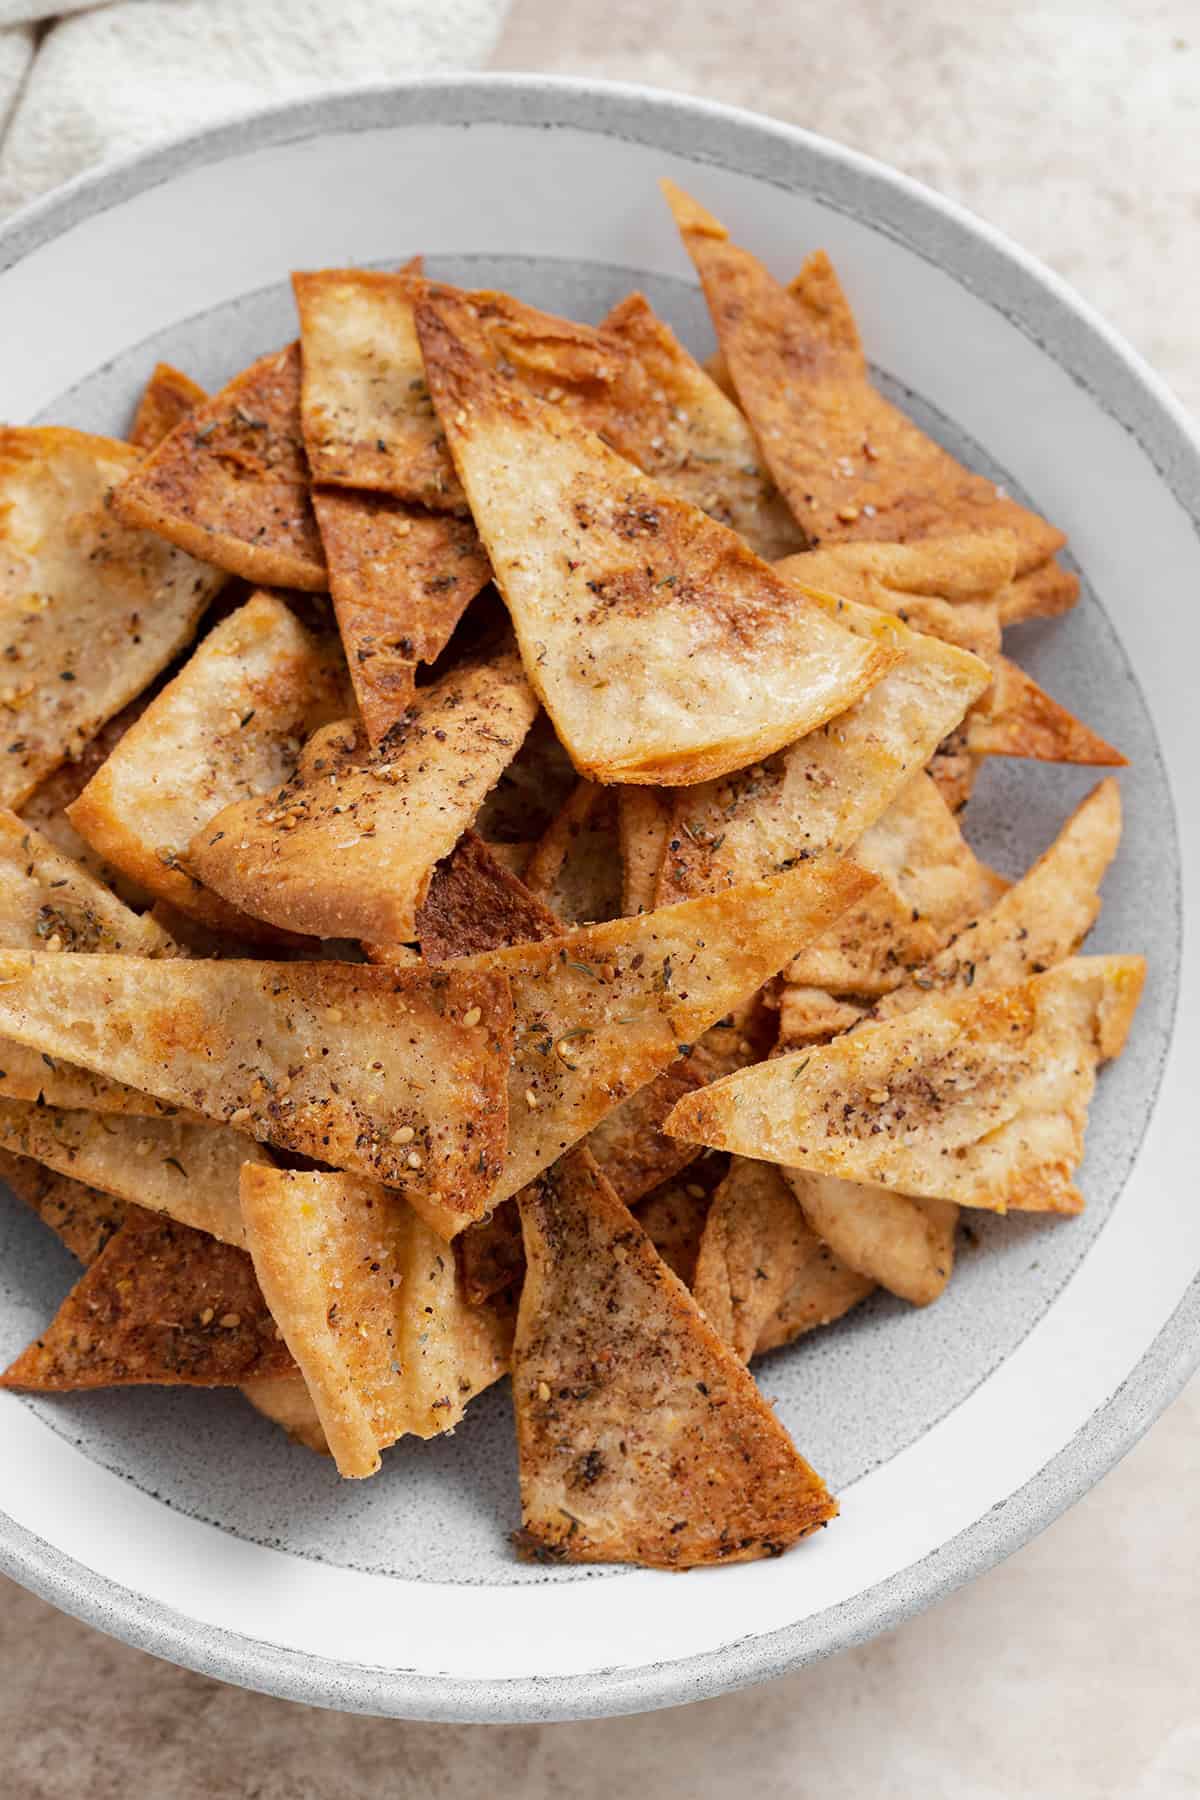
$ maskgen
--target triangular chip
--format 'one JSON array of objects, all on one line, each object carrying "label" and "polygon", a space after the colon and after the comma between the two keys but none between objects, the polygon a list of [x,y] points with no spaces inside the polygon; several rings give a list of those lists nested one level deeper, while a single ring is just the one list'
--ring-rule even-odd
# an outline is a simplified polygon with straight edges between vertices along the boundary
[{"label": "triangular chip", "polygon": [[973,708],[966,721],[966,748],[972,756],[999,755],[1087,765],[1125,766],[1127,759],[1051,697],[1023,670],[1003,656],[996,663],[994,684],[980,703]]},{"label": "triangular chip", "polygon": [[[488,969],[398,969],[334,963],[166,962],[126,957],[0,954],[0,1030],[49,1053],[65,1055],[258,1138],[382,1180],[403,1190],[420,1212],[447,1236],[484,1210],[504,1156],[507,1071],[512,1017],[506,981]],[[177,1121],[136,1121],[139,1130]]]},{"label": "triangular chip", "polygon": [[362,723],[372,744],[379,743],[412,698],[416,665],[435,661],[447,644],[465,608],[490,578],[490,569],[471,522],[453,515],[427,512],[387,496],[330,489],[312,494],[327,561],[331,594]]},{"label": "triangular chip", "polygon": [[563,808],[534,847],[523,870],[522,881],[565,924],[600,922],[622,914],[622,870],[617,839],[617,793],[588,782],[580,782]]},{"label": "triangular chip", "polygon": [[708,1152],[694,1166],[656,1187],[637,1207],[637,1219],[665,1264],[689,1290],[693,1287],[702,1240],[711,1204],[728,1165],[728,1159]]},{"label": "triangular chip", "polygon": [[948,1200],[911,1197],[881,1186],[854,1183],[796,1168],[777,1170],[771,1164],[757,1164],[784,1178],[810,1229],[827,1245],[842,1265],[917,1306],[929,1305],[941,1295],[952,1273],[959,1206]]},{"label": "triangular chip", "polygon": [[1079,577],[1061,566],[1055,559],[1050,560],[1014,579],[998,595],[998,607],[1001,624],[1005,626],[1016,624],[1028,619],[1056,617],[1072,609],[1078,601],[1080,590]]},{"label": "triangular chip", "polygon": [[[493,1205],[525,1185],[637,1089],[641,1088],[737,1004],[753,993],[805,942],[861,894],[870,877],[835,862],[636,917],[576,930],[554,941],[513,947],[446,966],[476,977],[504,975],[511,981],[515,1014],[514,1050],[509,1073],[509,1140],[504,1170],[490,1200]],[[5,1022],[4,990],[0,988],[0,1028]]]},{"label": "triangular chip", "polygon": [[976,859],[933,781],[923,771],[908,783],[881,818],[860,838],[852,853],[854,862],[878,878],[875,886],[858,905],[842,915],[829,933],[806,947],[787,969],[788,981],[840,995],[878,995],[896,988],[1004,891],[1005,883]]},{"label": "triangular chip", "polygon": [[681,784],[721,772],[771,751],[841,711],[880,678],[895,658],[887,648],[852,636],[754,556],[737,536],[644,475],[553,404],[508,387],[490,367],[487,338],[466,297],[438,290],[416,308],[432,393],[498,583],[513,616],[526,668],[578,770],[593,779]]},{"label": "triangular chip", "polygon": [[459,1291],[453,1253],[399,1196],[360,1178],[337,1173],[270,1171],[248,1165],[243,1178],[242,1202],[247,1238],[263,1293],[304,1376],[341,1475],[371,1476],[380,1466],[380,1451],[408,1432],[426,1438],[453,1428],[469,1400],[507,1370],[512,1323],[503,1309],[469,1306]]},{"label": "triangular chip", "polygon": [[144,1384],[213,1386],[234,1385],[253,1377],[286,1375],[295,1365],[263,1299],[250,1258],[243,1251],[167,1218],[133,1206],[45,1329],[0,1377],[1,1387],[53,1392]]},{"label": "triangular chip", "polygon": [[135,450],[115,441],[66,429],[6,428],[0,431],[0,600],[7,622],[2,646],[5,674],[0,690],[0,804],[18,808],[47,774],[80,752],[102,725],[145,687],[188,642],[206,605],[224,581],[223,575],[142,531],[117,522],[106,502],[139,459]]},{"label": "triangular chip", "polygon": [[58,1172],[28,1157],[0,1149],[0,1179],[20,1197],[58,1237],[65,1247],[85,1266],[92,1263],[127,1215],[127,1203],[104,1191]]},{"label": "triangular chip", "polygon": [[852,313],[828,257],[821,251],[810,257],[797,281],[786,289],[748,252],[731,243],[720,223],[670,181],[662,186],[702,283],[718,339],[739,397],[777,483],[813,546],[849,539],[900,541],[967,530],[1006,528],[1016,535],[1018,573],[1038,566],[1065,542],[1063,534],[1000,491],[994,483],[967,470],[873,388]]},{"label": "triangular chip", "polygon": [[327,1439],[303,1376],[296,1372],[278,1376],[256,1376],[240,1384],[242,1394],[258,1412],[280,1426],[293,1441],[318,1454],[330,1455]]},{"label": "triangular chip", "polygon": [[923,1003],[933,990],[960,992],[1014,985],[1074,955],[1100,912],[1099,884],[1118,847],[1121,831],[1120,789],[1114,777],[1101,782],[1068,819],[1056,839],[1019,881],[895,991],[880,999],[875,1016],[889,1018]]},{"label": "triangular chip", "polygon": [[324,591],[329,582],[309,492],[309,476],[300,429],[300,351],[295,344],[259,359],[194,411],[139,464],[113,495],[113,510],[119,519],[152,532],[206,562],[256,584]]},{"label": "triangular chip", "polygon": [[199,382],[167,362],[157,362],[142,392],[130,429],[130,442],[136,450],[151,450],[180,425],[208,398]]},{"label": "triangular chip", "polygon": [[621,913],[626,916],[653,909],[659,873],[670,832],[673,810],[669,792],[650,787],[624,787],[618,790],[618,832],[621,854],[622,882]]},{"label": "triangular chip", "polygon": [[81,1183],[235,1245],[244,1243],[237,1193],[239,1172],[243,1161],[269,1162],[268,1155],[238,1130],[181,1117],[165,1118],[109,1117],[98,1113],[2,1100],[0,1104],[0,1143],[7,1151],[32,1158]]},{"label": "triangular chip", "polygon": [[189,869],[236,906],[277,926],[322,937],[345,937],[403,943],[415,937],[415,916],[437,861],[448,855],[503,769],[513,759],[537,707],[515,651],[458,667],[415,694],[404,714],[374,751],[367,746],[353,720],[327,726],[310,739],[290,780],[276,793],[235,802],[216,814],[191,842],[186,858]]},{"label": "triangular chip", "polygon": [[150,907],[154,898],[103,860],[79,835],[68,819],[66,809],[79,795],[150,700],[153,686],[105,723],[74,760],[62,764],[39,784],[31,797],[21,806],[19,814],[60,850],[118,895],[130,907],[140,911]]},{"label": "triangular chip", "polygon": [[786,1050],[804,1047],[816,1042],[823,1042],[854,1025],[863,1015],[865,1007],[833,996],[823,989],[795,984],[788,980],[781,988],[779,994],[779,1047]]},{"label": "triangular chip", "polygon": [[876,1284],[870,1279],[850,1269],[836,1257],[826,1244],[816,1240],[816,1253],[798,1274],[792,1288],[777,1310],[762,1328],[755,1349],[755,1355],[761,1355],[790,1343],[811,1331],[835,1322],[873,1292]]},{"label": "triangular chip", "polygon": [[513,1360],[523,1523],[517,1542],[525,1556],[546,1561],[629,1562],[672,1569],[774,1556],[834,1516],[837,1507],[757,1389],[584,1152],[566,1157],[520,1197],[528,1268],[520,1306]]},{"label": "triangular chip", "polygon": [[[838,1300],[855,1292],[855,1284],[845,1282],[845,1265],[821,1254],[822,1245],[806,1221],[780,1170],[770,1164],[734,1157],[708,1208],[691,1284],[695,1299],[718,1336],[742,1362],[748,1362],[786,1303],[795,1311],[797,1290],[801,1282],[812,1292],[818,1281],[827,1294],[836,1286]],[[839,1316],[852,1302],[848,1299],[832,1316]],[[873,1284],[862,1281],[859,1297]]]},{"label": "triangular chip", "polygon": [[155,367],[140,397],[127,441],[141,451],[150,451],[207,399],[206,391],[184,373],[170,364],[160,361]]},{"label": "triangular chip", "polygon": [[889,644],[897,661],[881,681],[837,719],[745,770],[676,795],[672,825],[659,878],[658,905],[765,876],[832,849],[846,852],[894,800],[990,681],[990,671],[979,659],[940,641],[910,631],[897,617],[814,591],[810,597],[865,640]]},{"label": "triangular chip", "polygon": [[177,676],[152,700],[68,810],[71,823],[98,854],[149,893],[215,929],[254,939],[269,936],[258,922],[199,884],[186,865],[187,847],[198,830],[230,803],[275,789],[294,769],[300,741],[345,710],[344,669],[336,642],[315,638],[280,599],[260,592],[220,622],[203,640]]},{"label": "triangular chip", "polygon": [[392,273],[355,269],[332,269],[292,275],[300,321],[303,358],[302,414],[304,437],[313,478],[317,483],[380,491],[438,510],[467,510],[429,393],[413,316],[413,300],[425,285],[419,276],[407,270]]},{"label": "triangular chip", "polygon": [[[416,917],[416,932],[424,960],[432,964],[525,941],[536,941],[562,935],[564,925],[519,879],[494,858],[484,841],[468,831],[448,858],[437,865]],[[388,946],[377,957],[372,946],[371,960],[390,961],[392,952]]]},{"label": "triangular chip", "polygon": [[902,612],[910,599],[938,598],[951,604],[999,598],[1013,579],[1016,561],[1016,540],[1011,530],[997,529],[909,542],[855,542],[830,544],[776,561],[777,570],[806,586],[824,589],[861,604],[893,612]]},{"label": "triangular chip", "polygon": [[1080,1211],[1083,1201],[1070,1178],[1082,1155],[1084,1126],[1099,1062],[1120,1052],[1140,994],[1146,966],[1140,957],[1078,957],[1017,986],[961,996],[934,995],[902,1017],[861,1026],[827,1046],[790,1054],[741,1072],[678,1102],[666,1129],[691,1140],[804,1170],[992,1210]]}]

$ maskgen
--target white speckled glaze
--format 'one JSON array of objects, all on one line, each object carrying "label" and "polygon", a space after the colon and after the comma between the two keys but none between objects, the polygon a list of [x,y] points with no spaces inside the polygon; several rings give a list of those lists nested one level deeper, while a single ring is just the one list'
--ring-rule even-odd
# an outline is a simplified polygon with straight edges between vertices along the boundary
[{"label": "white speckled glaze", "polygon": [[[663,172],[691,186],[785,277],[820,242],[840,265],[882,381],[950,446],[1029,496],[1070,531],[1086,600],[1065,622],[1025,627],[1016,653],[1052,691],[1125,751],[1126,842],[1109,880],[1096,948],[1151,951],[1151,979],[1130,1051],[1100,1079],[1082,1178],[1090,1208],[1082,1221],[980,1219],[947,1296],[925,1315],[882,1299],[761,1366],[765,1389],[844,1502],[838,1525],[780,1562],[681,1577],[642,1572],[529,1570],[513,1562],[505,1539],[518,1514],[507,1394],[484,1395],[450,1441],[397,1446],[373,1482],[340,1485],[327,1465],[285,1442],[232,1395],[145,1390],[0,1405],[0,1566],[68,1610],[146,1649],[228,1679],[325,1706],[437,1719],[540,1719],[633,1711],[685,1701],[769,1676],[873,1634],[994,1562],[1056,1516],[1130,1445],[1175,1391],[1198,1357],[1200,1226],[1186,1152],[1200,1010],[1181,942],[1181,886],[1194,878],[1200,826],[1193,784],[1178,782],[1176,819],[1167,772],[1198,766],[1200,721],[1180,671],[1195,648],[1200,452],[1168,395],[1060,283],[947,203],[848,151],[752,116],[648,91],[518,76],[423,82],[302,103],[218,128],[86,180],[27,212],[0,234],[0,337],[5,413],[121,433],[142,377],[164,355],[211,384],[294,332],[285,271],[339,262],[388,263],[423,249],[435,275],[507,286],[542,305],[593,317],[638,284],[698,351],[710,343],[705,312],[654,185]],[[999,763],[988,770],[967,819],[974,847],[1012,875],[1043,847],[1090,780],[1083,772]],[[14,1202],[0,1206],[0,1356],[8,1357],[44,1322],[73,1277],[69,1258]]]}]

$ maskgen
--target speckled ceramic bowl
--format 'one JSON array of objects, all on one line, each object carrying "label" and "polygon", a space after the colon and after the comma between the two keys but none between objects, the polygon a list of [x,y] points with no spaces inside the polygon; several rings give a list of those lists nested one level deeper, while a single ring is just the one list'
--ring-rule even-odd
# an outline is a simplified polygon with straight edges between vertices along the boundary
[{"label": "speckled ceramic bowl", "polygon": [[[1018,653],[1043,683],[1125,751],[1126,840],[1108,882],[1096,947],[1150,952],[1150,982],[1128,1053],[1100,1078],[1082,1176],[1090,1207],[1078,1222],[977,1217],[950,1290],[927,1314],[882,1297],[761,1365],[765,1391],[843,1501],[838,1525],[781,1561],[696,1574],[529,1569],[514,1562],[506,1538],[518,1515],[508,1394],[488,1392],[449,1441],[398,1445],[374,1481],[340,1484],[328,1463],[290,1445],[232,1394],[144,1389],[47,1400],[0,1396],[0,1566],[66,1609],[143,1648],[231,1680],[325,1706],[430,1718],[517,1720],[614,1713],[679,1703],[770,1676],[874,1634],[993,1563],[1053,1518],[1125,1451],[1179,1387],[1200,1344],[1200,1219],[1192,1150],[1200,1009],[1195,960],[1182,961],[1180,894],[1200,851],[1200,709],[1194,693],[1200,456],[1185,419],[1151,374],[1053,277],[948,203],[860,157],[780,124],[661,93],[530,78],[487,77],[417,83],[304,102],[209,131],[81,182],[27,212],[0,234],[0,387],[5,415],[122,433],[140,383],[160,355],[212,385],[295,332],[287,271],[350,262],[388,264],[421,250],[435,275],[505,287],[545,306],[593,319],[636,284],[700,352],[712,341],[698,291],[655,184],[666,173],[693,190],[787,278],[812,246],[826,245],[843,273],[882,383],[953,449],[1012,486],[1069,530],[1086,597],[1066,620],[1024,628]],[[1012,875],[1042,849],[1090,780],[1085,772],[1003,763],[989,768],[968,816],[975,848]],[[48,1318],[75,1275],[67,1255],[17,1203],[0,1205],[0,1357],[9,1358]]]}]

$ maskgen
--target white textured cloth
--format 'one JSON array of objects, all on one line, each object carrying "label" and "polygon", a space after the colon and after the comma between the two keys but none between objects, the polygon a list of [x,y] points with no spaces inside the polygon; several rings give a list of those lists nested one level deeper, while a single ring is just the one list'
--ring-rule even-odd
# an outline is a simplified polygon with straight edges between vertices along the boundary
[{"label": "white textured cloth", "polygon": [[82,0],[0,0],[0,212],[10,211],[86,168],[257,104],[370,80],[478,66],[490,57],[508,9],[508,0],[125,0],[102,6]]}]

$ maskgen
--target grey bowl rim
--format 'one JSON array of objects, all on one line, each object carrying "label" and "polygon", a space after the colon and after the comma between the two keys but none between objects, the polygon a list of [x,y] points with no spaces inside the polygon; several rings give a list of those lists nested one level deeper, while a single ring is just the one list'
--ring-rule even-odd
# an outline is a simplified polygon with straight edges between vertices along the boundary
[{"label": "grey bowl rim", "polygon": [[[420,77],[340,88],[242,113],[87,172],[17,212],[0,230],[0,273],[81,222],[190,170],[249,152],[335,133],[426,124],[568,128],[617,137],[806,193],[900,243],[986,301],[1040,346],[1131,435],[1200,533],[1200,435],[1163,380],[1068,284],[1007,237],[951,200],[873,158],[798,127],[743,109],[637,84],[518,73],[480,73]],[[474,1679],[324,1659],[199,1622],[94,1572],[0,1512],[0,1571],[69,1614],[134,1647],[193,1670],[272,1696],[343,1711],[426,1721],[506,1723],[613,1717],[693,1702],[774,1678],[887,1631],[1010,1555],[1057,1518],[1127,1453],[1176,1396],[1200,1361],[1200,1274],[1145,1352],[1102,1406],[1036,1474],[981,1518],[911,1566],[810,1618],[688,1658],[566,1676]]]}]

